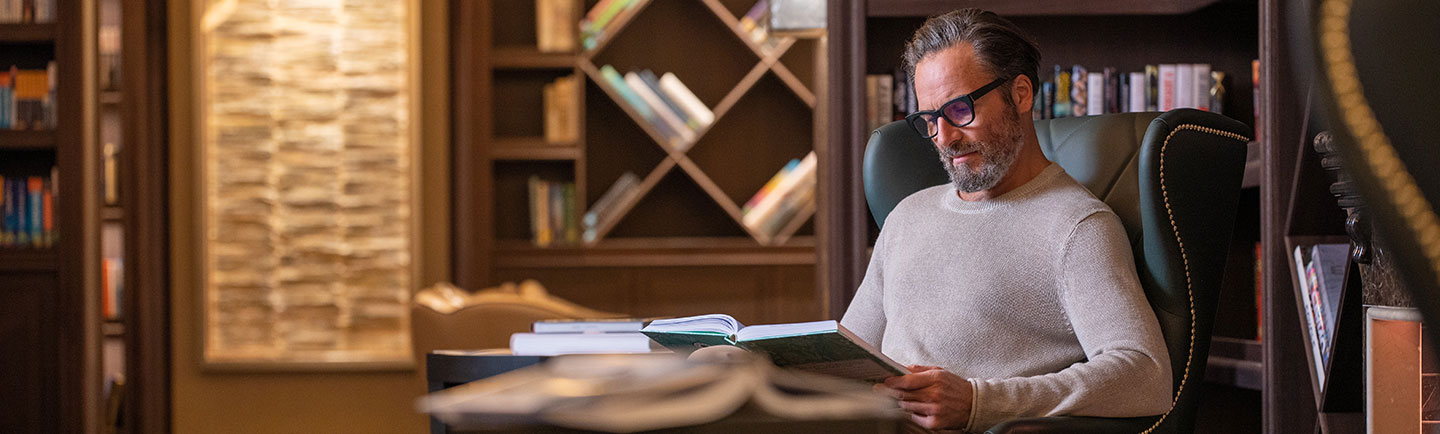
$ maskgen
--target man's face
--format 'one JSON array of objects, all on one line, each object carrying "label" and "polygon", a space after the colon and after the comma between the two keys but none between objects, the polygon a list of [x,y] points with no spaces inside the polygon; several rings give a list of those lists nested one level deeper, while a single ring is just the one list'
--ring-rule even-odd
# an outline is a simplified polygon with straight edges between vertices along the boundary
[{"label": "man's face", "polygon": [[[933,140],[940,154],[941,161],[956,188],[961,191],[971,193],[991,189],[1002,179],[1018,156],[1024,137],[1020,118],[1013,102],[1008,102],[1006,96],[1011,90],[1013,80],[974,101],[975,120],[967,126],[957,128],[942,119],[938,121],[938,132]],[[970,45],[962,43],[950,48],[930,54],[916,65],[914,82],[919,110],[933,110],[956,97],[973,92],[997,78],[978,64]]]}]

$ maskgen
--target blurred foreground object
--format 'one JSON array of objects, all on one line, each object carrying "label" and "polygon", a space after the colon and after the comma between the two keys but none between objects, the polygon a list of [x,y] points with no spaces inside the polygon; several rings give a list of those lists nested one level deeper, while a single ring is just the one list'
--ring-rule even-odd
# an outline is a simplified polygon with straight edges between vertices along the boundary
[{"label": "blurred foreground object", "polygon": [[417,409],[433,415],[454,429],[492,429],[530,425],[546,425],[611,432],[631,432],[694,425],[720,420],[747,405],[781,418],[800,420],[823,420],[873,418],[895,419],[903,416],[892,399],[873,393],[868,385],[819,375],[779,369],[757,357],[730,357],[726,363],[705,363],[686,360],[678,355],[578,355],[557,357],[540,364],[430,394],[417,400]]}]

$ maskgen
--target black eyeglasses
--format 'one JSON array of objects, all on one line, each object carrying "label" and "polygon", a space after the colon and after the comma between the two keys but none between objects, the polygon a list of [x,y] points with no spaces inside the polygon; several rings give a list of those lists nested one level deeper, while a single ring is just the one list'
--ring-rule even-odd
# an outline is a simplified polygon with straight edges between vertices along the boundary
[{"label": "black eyeglasses", "polygon": [[1010,78],[998,78],[984,86],[968,94],[957,97],[941,105],[937,110],[919,111],[906,116],[906,122],[922,136],[928,139],[933,138],[938,134],[939,128],[938,122],[939,118],[943,118],[952,126],[958,128],[966,126],[973,122],[975,117],[974,110],[975,101],[1007,81]]}]

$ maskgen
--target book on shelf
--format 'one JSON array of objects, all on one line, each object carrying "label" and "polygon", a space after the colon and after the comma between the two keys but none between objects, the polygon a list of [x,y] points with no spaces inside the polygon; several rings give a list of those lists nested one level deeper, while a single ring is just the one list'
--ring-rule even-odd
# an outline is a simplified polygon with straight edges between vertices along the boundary
[{"label": "book on shelf", "polygon": [[55,22],[55,0],[0,0],[0,24],[26,24]]},{"label": "book on shelf", "polygon": [[522,356],[551,356],[573,354],[625,354],[659,352],[667,351],[644,334],[633,332],[601,333],[516,333],[511,336],[509,346],[513,355]]},{"label": "book on shelf", "polygon": [[1070,74],[1071,85],[1070,88],[1071,116],[1084,116],[1088,114],[1088,72],[1086,68],[1080,65],[1073,65]]},{"label": "book on shelf", "polygon": [[118,258],[104,258],[101,262],[101,281],[102,297],[101,302],[102,314],[105,319],[112,320],[120,318],[123,313],[123,300],[124,294],[123,279],[124,261]]},{"label": "book on shelf", "polygon": [[102,146],[103,175],[102,179],[103,185],[103,197],[105,205],[114,205],[118,203],[118,161],[117,159],[118,149],[113,142],[107,142]]},{"label": "book on shelf", "polygon": [[582,83],[579,77],[573,75],[558,78],[545,86],[542,91],[545,141],[549,143],[573,143],[578,141],[580,135],[579,128],[580,113],[579,87]]},{"label": "book on shelf", "polygon": [[631,71],[624,75],[625,82],[649,107],[659,121],[664,123],[667,128],[671,133],[670,141],[676,150],[682,152],[695,142],[696,134],[666,102],[635,72]]},{"label": "book on shelf", "polygon": [[536,27],[537,49],[542,52],[571,52],[575,50],[577,39],[576,35],[577,27],[571,24],[577,21],[576,11],[577,3],[572,0],[536,0]]},{"label": "book on shelf", "polygon": [[909,370],[882,353],[833,320],[797,323],[745,326],[729,315],[712,314],[707,315],[651,321],[641,332],[660,344],[677,352],[689,352],[706,346],[734,346],[768,356],[777,366],[866,381],[879,381],[887,377],[907,374]]},{"label": "book on shelf", "polygon": [[1294,267],[1296,278],[1296,289],[1300,294],[1304,314],[1303,321],[1306,326],[1307,333],[1310,338],[1310,350],[1318,384],[1324,384],[1325,372],[1323,360],[1320,352],[1318,324],[1315,306],[1308,294],[1310,286],[1307,270],[1310,251],[1306,246],[1296,246],[1293,251]]},{"label": "book on shelf", "polygon": [[52,180],[43,176],[3,176],[0,189],[0,207],[3,207],[3,220],[0,220],[0,248],[47,248],[53,246],[56,239],[54,205],[54,185]]},{"label": "book on shelf", "polygon": [[598,46],[601,40],[613,33],[618,23],[625,21],[628,15],[635,13],[642,2],[638,0],[601,0],[591,8],[580,22],[579,29],[583,49],[591,50]]},{"label": "book on shelf", "polygon": [[1086,112],[1092,114],[1102,114],[1106,112],[1108,94],[1106,86],[1106,80],[1104,72],[1094,71],[1088,72],[1086,89],[1088,90],[1089,94],[1086,99],[1087,105]]},{"label": "book on shelf", "polygon": [[592,318],[590,319],[550,319],[535,321],[532,325],[531,332],[539,334],[566,333],[633,333],[638,332],[651,320],[640,318]]},{"label": "book on shelf", "polygon": [[1110,66],[1093,71],[1081,65],[1075,65],[1070,68],[1055,66],[1053,75],[1039,84],[1035,106],[1031,114],[1035,120],[1116,113],[1172,110],[1178,108],[1191,108],[1224,114],[1226,73],[1212,70],[1209,64],[1196,63],[1192,64],[1173,64],[1147,65],[1143,71],[1121,72]]},{"label": "book on shelf", "polygon": [[816,154],[812,151],[797,163],[788,163],[772,180],[747,202],[748,208],[742,209],[742,224],[755,231],[772,237],[788,223],[798,216],[799,212],[813,203],[816,180]]},{"label": "book on shelf", "polygon": [[693,119],[698,123],[697,130],[707,127],[714,123],[715,117],[712,111],[696,96],[691,91],[681,80],[670,71],[660,76],[658,82],[664,93],[684,111],[689,118]]},{"label": "book on shelf", "polygon": [[871,74],[866,76],[866,96],[867,130],[873,130],[894,121],[893,75],[889,74]]},{"label": "book on shelf", "polygon": [[598,231],[601,226],[618,216],[621,206],[637,193],[641,180],[632,172],[624,172],[589,209],[583,217],[583,240],[588,243],[596,241],[598,237]]},{"label": "book on shelf", "polygon": [[44,70],[27,70],[12,66],[8,71],[0,74],[5,77],[0,83],[4,83],[6,90],[0,101],[0,113],[4,113],[4,117],[0,119],[0,128],[18,130],[49,130],[55,127],[56,117],[54,99],[56,66],[52,60]]},{"label": "book on shelf", "polygon": [[648,90],[653,93],[668,111],[675,115],[678,120],[687,128],[696,132],[700,131],[704,126],[696,119],[687,112],[674,97],[665,92],[660,83],[660,78],[655,75],[654,72],[648,69],[643,69],[636,73]]},{"label": "book on shelf", "polygon": [[574,184],[543,180],[538,176],[531,176],[528,182],[529,200],[531,220],[532,243],[540,247],[547,247],[553,244],[577,244],[580,240],[579,220],[575,214],[574,197]]},{"label": "book on shelf", "polygon": [[739,26],[742,34],[747,35],[750,41],[766,51],[773,49],[777,44],[778,40],[770,33],[770,6],[768,0],[758,0],[739,20]]},{"label": "book on shelf", "polygon": [[1297,277],[1296,287],[1302,300],[1307,333],[1310,337],[1311,350],[1318,382],[1323,385],[1326,374],[1325,367],[1329,362],[1339,325],[1337,321],[1344,287],[1345,272],[1349,264],[1349,243],[1331,243],[1308,246],[1296,246],[1292,253]]}]

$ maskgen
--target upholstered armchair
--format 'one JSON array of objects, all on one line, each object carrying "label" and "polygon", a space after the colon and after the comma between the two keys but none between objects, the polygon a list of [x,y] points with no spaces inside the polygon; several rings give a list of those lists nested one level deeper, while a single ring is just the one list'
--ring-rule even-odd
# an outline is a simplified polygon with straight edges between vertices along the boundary
[{"label": "upholstered armchair", "polygon": [[[1131,418],[1046,417],[1012,420],[988,429],[989,433],[1191,433],[1205,370],[1215,312],[1242,181],[1246,146],[1252,130],[1240,122],[1213,113],[1184,109],[1163,113],[1130,113],[1036,121],[1035,125],[1043,153],[1112,208],[1121,220],[1131,241],[1140,282],[1161,326],[1172,364],[1174,395],[1169,411],[1159,416]],[[863,161],[863,183],[871,213],[882,228],[889,213],[905,196],[925,188],[949,182],[934,145],[899,120],[873,131]]]}]

